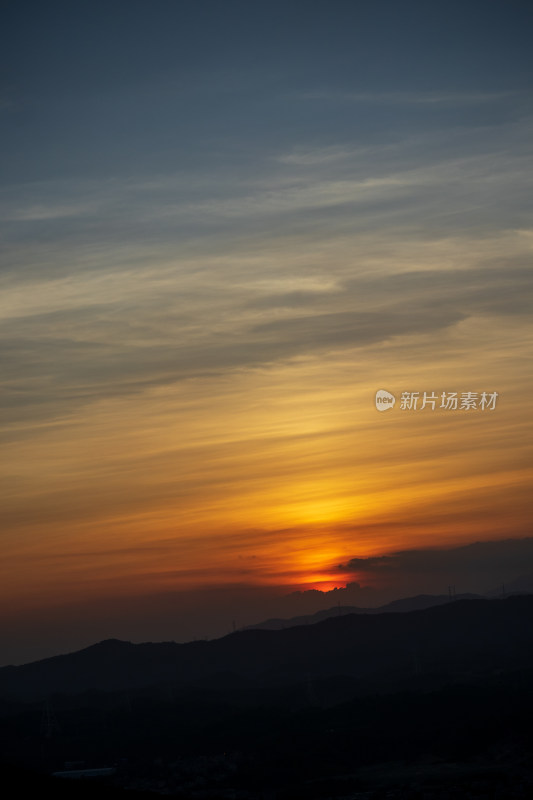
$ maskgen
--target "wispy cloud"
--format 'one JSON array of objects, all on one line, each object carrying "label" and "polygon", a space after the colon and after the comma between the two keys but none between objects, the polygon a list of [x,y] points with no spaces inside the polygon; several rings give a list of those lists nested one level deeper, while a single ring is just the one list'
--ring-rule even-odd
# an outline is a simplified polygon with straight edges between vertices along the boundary
[{"label": "wispy cloud", "polygon": [[347,103],[385,105],[418,105],[459,106],[478,104],[492,104],[504,101],[518,100],[522,95],[517,91],[487,92],[476,92],[462,91],[448,92],[440,90],[430,91],[359,92],[355,91],[330,90],[326,90],[302,93],[302,99],[320,101],[324,100]]}]

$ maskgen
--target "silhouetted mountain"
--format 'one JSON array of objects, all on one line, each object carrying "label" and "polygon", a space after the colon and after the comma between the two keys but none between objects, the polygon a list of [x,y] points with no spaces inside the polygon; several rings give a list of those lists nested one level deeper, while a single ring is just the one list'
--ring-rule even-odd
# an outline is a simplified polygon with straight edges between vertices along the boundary
[{"label": "silhouetted mountain", "polygon": [[133,644],[116,640],[107,640],[78,652],[20,666],[0,668],[0,698],[5,700],[45,698],[52,693],[80,693],[91,689],[110,691],[163,685],[182,686],[207,685],[230,681],[230,675],[256,686],[281,686],[300,681],[307,675],[320,679],[344,676],[356,681],[361,690],[394,690],[414,674],[433,675],[437,681],[465,673],[524,668],[533,666],[533,596],[493,600],[463,600],[422,610],[403,613],[353,614],[328,619],[313,625],[296,627],[278,631],[252,630],[237,632],[218,640],[186,643],[157,643]]},{"label": "silhouetted mountain", "polygon": [[[267,630],[280,630],[301,625],[315,624],[331,617],[353,614],[403,613],[408,611],[419,610],[451,602],[450,595],[418,595],[418,596],[400,599],[376,608],[337,605],[328,609],[321,610],[313,614],[287,618],[273,618],[244,628],[244,630],[262,629]],[[483,599],[481,595],[466,593],[454,596],[454,600],[473,599]]]},{"label": "silhouetted mountain", "polygon": [[0,734],[5,762],[55,773],[69,768],[68,763],[83,764],[83,770],[112,765],[115,773],[103,784],[65,785],[64,796],[105,796],[116,786],[164,792],[182,800],[212,800],[272,798],[278,800],[324,800],[334,797],[428,798],[461,797],[531,798],[533,790],[533,763],[531,759],[531,719],[533,711],[533,596],[488,600],[464,600],[406,613],[352,614],[280,631],[255,630],[239,632],[211,642],[144,644],[107,640],[77,653],[0,671]]}]

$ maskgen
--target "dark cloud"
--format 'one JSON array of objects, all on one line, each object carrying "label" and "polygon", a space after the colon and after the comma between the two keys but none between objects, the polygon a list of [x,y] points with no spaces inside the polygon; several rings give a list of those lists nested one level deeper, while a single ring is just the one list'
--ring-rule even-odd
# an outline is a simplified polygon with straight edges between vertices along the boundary
[{"label": "dark cloud", "polygon": [[430,580],[441,586],[447,581],[451,583],[460,582],[463,590],[474,585],[477,590],[488,591],[501,583],[515,580],[529,571],[533,571],[533,538],[524,538],[474,543],[449,549],[437,549],[429,548],[400,551],[384,555],[365,558],[355,557],[343,564],[339,565],[339,570],[353,572],[361,580],[376,579],[392,586],[398,579],[411,581],[413,587],[422,585],[419,580],[423,579],[424,585]]},{"label": "dark cloud", "polygon": [[[507,314],[515,315],[529,313],[533,302],[533,272],[530,265],[522,255],[516,257],[480,265],[466,270],[451,269],[426,270],[401,273],[389,276],[380,286],[381,295],[394,297],[399,295],[423,302],[428,295],[442,307],[450,306],[456,308],[469,315],[480,313]],[[361,286],[361,282],[353,281],[348,286],[354,291]],[[368,287],[370,293],[376,290],[372,282]]]},{"label": "dark cloud", "polygon": [[264,335],[267,340],[284,342],[288,351],[297,352],[301,350],[305,352],[326,347],[345,347],[359,346],[387,340],[394,336],[416,333],[425,333],[447,327],[461,320],[464,316],[453,309],[443,310],[431,308],[419,308],[415,316],[402,306],[377,312],[350,311],[341,311],[337,313],[319,314],[273,321],[256,326],[252,332],[256,334]]}]

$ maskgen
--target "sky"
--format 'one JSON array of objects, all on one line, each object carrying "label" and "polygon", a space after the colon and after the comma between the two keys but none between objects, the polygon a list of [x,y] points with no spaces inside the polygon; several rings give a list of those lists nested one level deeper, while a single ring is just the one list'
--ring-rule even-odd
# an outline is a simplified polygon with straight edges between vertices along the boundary
[{"label": "sky", "polygon": [[[533,62],[530,35],[533,12],[528,2],[319,1],[155,0],[74,3],[7,2],[2,29],[0,84],[0,484],[1,488],[0,663],[17,663],[81,647],[107,637],[182,641],[219,635],[268,616],[296,614],[347,603],[372,606],[421,592],[487,592],[532,576],[532,328]],[[378,411],[376,391],[392,393],[395,405]]]}]

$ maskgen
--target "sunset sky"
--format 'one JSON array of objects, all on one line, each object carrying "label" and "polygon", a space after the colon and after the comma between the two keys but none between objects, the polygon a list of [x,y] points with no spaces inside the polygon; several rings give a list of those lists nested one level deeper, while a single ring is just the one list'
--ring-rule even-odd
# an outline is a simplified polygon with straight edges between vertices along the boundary
[{"label": "sunset sky", "polygon": [[[532,257],[533,137],[531,4],[519,0],[439,3],[400,1],[126,0],[36,3],[8,2],[3,26],[0,114],[2,123],[0,276],[1,530],[0,632],[4,647],[0,663],[17,663],[115,636],[139,641],[220,635],[269,614],[296,613],[348,602],[367,606],[419,592],[487,591],[533,573],[532,506]],[[380,388],[396,395],[395,408],[377,412],[374,397]],[[417,409],[401,408],[402,392],[420,392]],[[442,393],[458,392],[459,408],[440,408]],[[461,408],[461,394],[477,393],[477,408]],[[493,407],[479,408],[481,393],[498,393]],[[421,408],[423,393],[437,395],[435,407]],[[301,593],[350,586],[343,594]]]}]

